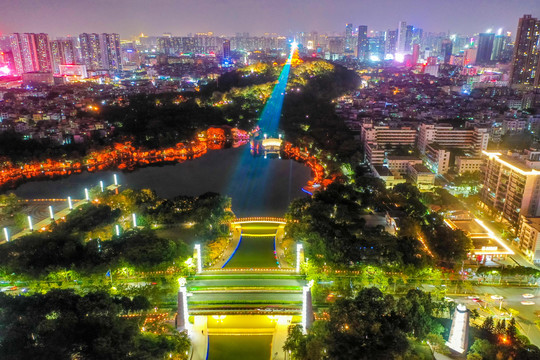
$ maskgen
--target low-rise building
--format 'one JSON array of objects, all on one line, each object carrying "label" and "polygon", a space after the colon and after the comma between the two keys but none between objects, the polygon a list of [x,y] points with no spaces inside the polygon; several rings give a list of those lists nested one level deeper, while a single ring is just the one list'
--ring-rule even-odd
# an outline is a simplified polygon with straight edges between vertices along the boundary
[{"label": "low-rise building", "polygon": [[387,166],[390,170],[395,171],[402,175],[407,173],[409,164],[422,164],[422,160],[420,158],[413,156],[407,156],[387,155],[386,160]]},{"label": "low-rise building", "polygon": [[525,254],[527,258],[535,263],[540,264],[540,217],[532,217],[520,216],[520,223],[518,233],[519,243],[519,247]]},{"label": "low-rise building", "polygon": [[447,173],[450,167],[450,163],[451,151],[436,143],[428,144],[427,143],[425,152],[426,158],[426,163],[427,167],[437,174],[443,174]]},{"label": "low-rise building", "polygon": [[408,164],[408,175],[419,190],[430,190],[433,188],[435,180],[435,174],[428,169],[425,165],[421,164]]},{"label": "low-rise building", "polygon": [[383,180],[387,188],[392,188],[397,185],[406,182],[406,180],[398,171],[393,171],[387,167],[378,165],[376,166],[371,166],[374,176]]},{"label": "low-rise building", "polygon": [[456,159],[455,163],[458,174],[462,174],[466,172],[477,172],[481,170],[485,160],[480,157],[457,156],[456,155]]}]

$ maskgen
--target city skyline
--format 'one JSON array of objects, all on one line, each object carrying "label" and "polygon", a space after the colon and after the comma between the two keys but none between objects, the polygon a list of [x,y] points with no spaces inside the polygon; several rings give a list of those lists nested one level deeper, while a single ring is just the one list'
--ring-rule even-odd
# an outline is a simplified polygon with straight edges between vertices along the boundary
[{"label": "city skyline", "polygon": [[[3,7],[3,22],[0,26],[0,35],[15,32],[46,32],[52,37],[74,35],[84,32],[115,32],[126,38],[142,33],[156,35],[169,32],[176,35],[211,31],[215,34],[229,36],[239,32],[248,32],[255,35],[266,33],[278,33],[284,35],[296,32],[318,31],[322,33],[343,33],[346,23],[353,23],[355,30],[358,25],[367,25],[369,30],[381,30],[396,29],[399,21],[405,21],[429,32],[444,32],[466,34],[482,33],[489,29],[502,29],[514,33],[517,25],[516,19],[523,15],[540,11],[540,5],[536,0],[514,1],[495,0],[491,2],[458,0],[451,3],[443,3],[424,0],[417,0],[406,3],[389,0],[376,2],[371,0],[353,4],[344,0],[315,2],[308,0],[286,1],[278,0],[271,3],[259,1],[233,0],[218,2],[208,0],[195,2],[162,0],[150,3],[140,0],[118,0],[112,4],[97,0],[89,10],[87,4],[62,0],[52,0],[42,4],[26,0],[21,0],[15,6],[6,2]],[[264,18],[249,16],[247,14],[267,14]],[[61,17],[61,21],[50,21]],[[387,13],[389,8],[393,9],[392,13]]]}]

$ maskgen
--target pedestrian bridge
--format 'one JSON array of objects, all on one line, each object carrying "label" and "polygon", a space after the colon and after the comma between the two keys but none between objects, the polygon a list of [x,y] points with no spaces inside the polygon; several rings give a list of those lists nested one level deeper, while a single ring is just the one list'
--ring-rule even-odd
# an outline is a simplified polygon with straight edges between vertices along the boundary
[{"label": "pedestrian bridge", "polygon": [[281,224],[285,225],[288,221],[284,218],[274,217],[247,217],[243,218],[237,218],[230,223],[233,225],[238,225],[252,223],[266,223]]}]

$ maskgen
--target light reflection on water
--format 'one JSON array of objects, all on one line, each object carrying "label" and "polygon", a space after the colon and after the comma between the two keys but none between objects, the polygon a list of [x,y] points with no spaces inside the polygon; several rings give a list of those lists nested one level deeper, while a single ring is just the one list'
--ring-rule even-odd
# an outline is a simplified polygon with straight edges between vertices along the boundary
[{"label": "light reflection on water", "polygon": [[65,178],[29,182],[19,186],[14,192],[24,198],[65,198],[69,196],[80,199],[84,198],[84,188],[97,186],[102,179],[106,185],[113,183],[113,174],[117,173],[119,183],[135,189],[150,188],[156,191],[159,196],[169,198],[179,195],[199,195],[208,191],[228,194],[233,198],[233,210],[237,216],[282,216],[293,198],[306,196],[300,189],[310,180],[311,170],[306,166],[291,160],[267,159],[249,156],[249,146],[211,151],[200,158],[173,165],[153,166],[138,169],[132,172],[125,172],[109,170],[92,173],[75,174]]}]

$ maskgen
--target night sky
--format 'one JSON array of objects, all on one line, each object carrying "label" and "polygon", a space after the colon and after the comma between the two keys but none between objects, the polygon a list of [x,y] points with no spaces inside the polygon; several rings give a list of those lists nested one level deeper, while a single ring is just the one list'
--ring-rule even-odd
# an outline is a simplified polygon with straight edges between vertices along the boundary
[{"label": "night sky", "polygon": [[254,35],[271,32],[287,35],[295,31],[318,31],[322,33],[343,32],[345,23],[364,24],[371,30],[384,30],[397,28],[397,22],[401,20],[429,31],[471,34],[501,27],[508,31],[515,32],[518,20],[524,13],[540,18],[540,0],[272,0],[50,0],[0,0],[0,34],[15,32],[46,32],[53,36],[77,35],[82,32],[118,32],[124,39],[141,32],[152,35],[160,35],[164,32],[170,32],[174,35],[185,35],[189,33],[213,31],[217,35],[229,35],[239,32],[249,32]]}]

